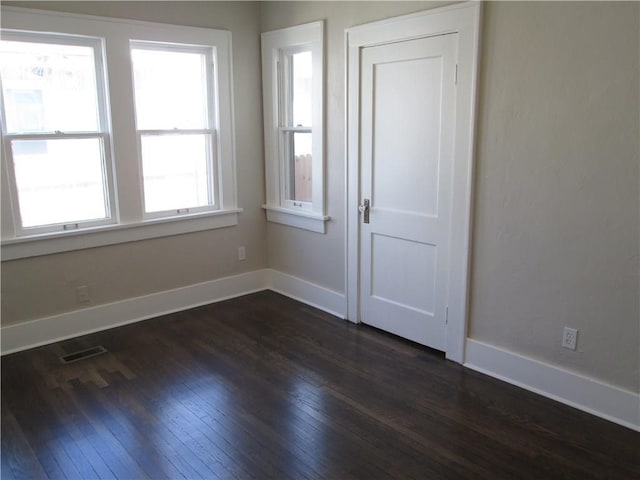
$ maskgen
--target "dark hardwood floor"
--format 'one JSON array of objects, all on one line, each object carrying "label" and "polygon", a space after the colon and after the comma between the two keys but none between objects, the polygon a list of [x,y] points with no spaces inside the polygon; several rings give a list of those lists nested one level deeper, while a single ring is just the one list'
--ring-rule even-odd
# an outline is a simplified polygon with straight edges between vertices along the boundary
[{"label": "dark hardwood floor", "polygon": [[[263,292],[3,357],[2,362],[2,478],[92,478],[333,479],[620,479],[640,478],[640,434],[446,361],[440,354],[364,326],[356,326],[272,292]],[[58,356],[96,345],[104,345],[108,353],[64,366]]]}]

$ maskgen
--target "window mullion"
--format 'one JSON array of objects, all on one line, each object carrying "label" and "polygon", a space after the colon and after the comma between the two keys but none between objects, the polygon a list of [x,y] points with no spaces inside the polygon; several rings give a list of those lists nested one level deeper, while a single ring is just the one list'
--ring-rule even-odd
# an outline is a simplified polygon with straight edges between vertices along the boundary
[{"label": "window mullion", "polygon": [[285,73],[283,85],[284,85],[285,96],[284,98],[286,107],[285,110],[285,124],[288,128],[293,126],[293,78],[292,58],[290,54],[285,54],[285,64],[284,73]]},{"label": "window mullion", "polygon": [[218,161],[217,148],[218,150],[218,140],[216,131],[214,129],[210,129],[210,134],[209,141],[207,145],[208,149],[209,149],[208,154],[210,160],[207,165],[209,184],[209,202],[214,205],[218,206],[218,208],[223,208],[222,202],[222,196],[218,193],[222,191],[222,186],[220,180],[221,173]]},{"label": "window mullion", "polygon": [[100,138],[105,139],[109,136],[105,133],[101,132],[47,132],[45,133],[10,134],[5,135],[4,137],[8,143],[9,143],[15,140],[35,140],[68,139],[77,139]]},{"label": "window mullion", "polygon": [[312,127],[302,126],[297,126],[293,127],[281,127],[279,130],[282,132],[306,133],[312,133]]},{"label": "window mullion", "polygon": [[140,136],[147,135],[186,135],[209,134],[213,134],[214,130],[209,128],[203,129],[179,129],[141,129],[137,131]]}]

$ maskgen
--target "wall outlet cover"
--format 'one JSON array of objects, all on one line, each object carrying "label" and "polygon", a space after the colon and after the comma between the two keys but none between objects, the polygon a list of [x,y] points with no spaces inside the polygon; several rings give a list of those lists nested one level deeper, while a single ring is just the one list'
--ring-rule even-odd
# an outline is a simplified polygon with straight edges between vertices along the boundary
[{"label": "wall outlet cover", "polygon": [[577,342],[578,330],[573,328],[568,327],[564,327],[563,335],[562,340],[562,346],[567,349],[576,350]]}]

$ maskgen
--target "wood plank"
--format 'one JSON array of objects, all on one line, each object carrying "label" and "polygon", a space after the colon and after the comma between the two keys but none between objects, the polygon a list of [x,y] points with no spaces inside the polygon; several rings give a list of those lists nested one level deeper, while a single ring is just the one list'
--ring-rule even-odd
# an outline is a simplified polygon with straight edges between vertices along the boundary
[{"label": "wood plank", "polygon": [[[441,354],[365,326],[356,326],[272,292],[263,292],[2,357],[2,478],[201,478],[224,479],[268,478],[309,480],[324,478],[469,479],[640,478],[640,434],[446,361]],[[101,344],[109,353],[69,365],[60,364],[58,355]]]},{"label": "wood plank", "polygon": [[44,478],[46,475],[38,459],[34,453],[20,426],[14,416],[9,405],[5,402],[3,397],[1,408],[1,423],[2,479],[23,479]]}]

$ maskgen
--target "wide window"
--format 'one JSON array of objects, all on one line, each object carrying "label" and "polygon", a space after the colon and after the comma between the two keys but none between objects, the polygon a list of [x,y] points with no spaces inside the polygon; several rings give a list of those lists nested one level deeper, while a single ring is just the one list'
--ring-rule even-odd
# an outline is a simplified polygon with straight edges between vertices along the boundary
[{"label": "wide window", "polygon": [[4,139],[10,185],[11,200],[15,207],[16,232],[20,235],[93,226],[111,222],[111,178],[109,170],[111,163],[108,149],[101,50],[101,41],[95,38],[48,35],[42,36],[8,33],[0,41],[0,75],[2,86]]},{"label": "wide window", "polygon": [[2,127],[2,256],[4,260],[229,226],[238,223],[234,160],[231,67],[231,34],[225,31],[91,17],[4,7],[0,45],[0,112]]},{"label": "wide window", "polygon": [[314,231],[324,233],[327,218],[324,214],[323,99],[323,22],[308,24],[262,34],[263,89],[264,107],[267,202],[265,206],[268,220]]}]

